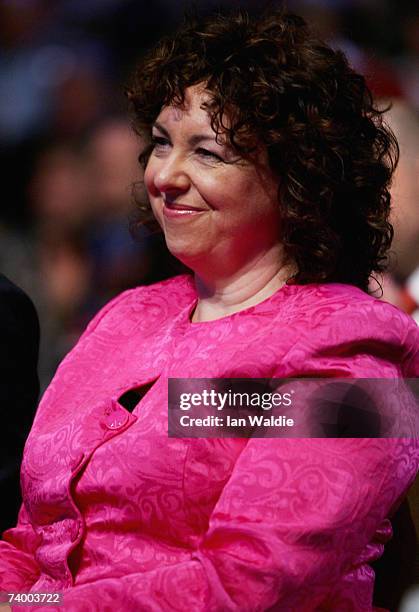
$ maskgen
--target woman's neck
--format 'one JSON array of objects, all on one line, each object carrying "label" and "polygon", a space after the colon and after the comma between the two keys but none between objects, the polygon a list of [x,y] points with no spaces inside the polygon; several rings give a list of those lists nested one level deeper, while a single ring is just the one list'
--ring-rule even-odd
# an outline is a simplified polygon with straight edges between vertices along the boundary
[{"label": "woman's neck", "polygon": [[203,278],[195,273],[195,283],[198,296],[198,302],[192,317],[192,322],[201,322],[215,320],[253,306],[267,299],[283,286],[296,272],[295,264],[284,264],[278,252],[276,258],[263,256],[232,275],[221,278]]}]

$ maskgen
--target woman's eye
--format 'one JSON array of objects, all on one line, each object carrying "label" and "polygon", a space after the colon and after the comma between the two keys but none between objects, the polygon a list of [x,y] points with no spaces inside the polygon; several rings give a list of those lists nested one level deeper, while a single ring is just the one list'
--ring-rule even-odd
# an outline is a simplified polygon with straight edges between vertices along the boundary
[{"label": "woman's eye", "polygon": [[170,144],[167,138],[166,138],[159,136],[152,136],[151,141],[154,148],[160,148]]},{"label": "woman's eye", "polygon": [[199,148],[198,150],[197,148],[197,153],[203,157],[211,159],[222,162],[223,160],[220,156],[213,152],[209,150],[203,148]]}]

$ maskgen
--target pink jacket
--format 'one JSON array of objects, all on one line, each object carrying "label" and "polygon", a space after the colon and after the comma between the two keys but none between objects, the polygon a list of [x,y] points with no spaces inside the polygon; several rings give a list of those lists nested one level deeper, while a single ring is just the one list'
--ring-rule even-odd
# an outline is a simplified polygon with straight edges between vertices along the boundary
[{"label": "pink jacket", "polygon": [[[414,439],[180,439],[167,437],[167,377],[274,377],[321,376],[394,378],[419,376],[418,329],[406,314],[347,285],[287,285],[259,305],[213,322],[190,323],[196,296],[191,277],[184,275],[153,286],[128,290],[108,304],[92,321],[74,350],[66,357],[41,402],[26,445],[22,469],[23,505],[17,527],[6,532],[0,544],[0,590],[46,592],[63,591],[65,610],[189,611],[249,611],[371,610],[374,575],[369,563],[380,555],[392,531],[387,516],[397,506],[418,471],[419,441]],[[154,381],[154,385],[130,414],[116,401],[127,389]]]}]

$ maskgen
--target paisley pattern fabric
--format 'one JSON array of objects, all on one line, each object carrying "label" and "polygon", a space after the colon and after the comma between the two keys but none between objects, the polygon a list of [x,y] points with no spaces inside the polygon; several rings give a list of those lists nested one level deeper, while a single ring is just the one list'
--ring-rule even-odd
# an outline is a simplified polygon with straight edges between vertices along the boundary
[{"label": "paisley pattern fabric", "polygon": [[[17,527],[6,532],[0,544],[0,591],[64,592],[64,610],[190,611],[371,611],[374,575],[369,563],[379,557],[391,533],[389,516],[403,498],[419,467],[419,440],[413,439],[177,439],[167,436],[167,377],[278,377],[323,376],[389,378],[419,376],[418,329],[408,316],[348,285],[287,285],[258,305],[215,321],[191,324],[190,317],[197,299],[192,278],[185,274],[156,285],[129,290],[115,299],[96,316],[72,352],[66,357],[41,402],[26,445],[22,469],[23,505]],[[117,401],[126,390],[152,384],[131,414]]]}]

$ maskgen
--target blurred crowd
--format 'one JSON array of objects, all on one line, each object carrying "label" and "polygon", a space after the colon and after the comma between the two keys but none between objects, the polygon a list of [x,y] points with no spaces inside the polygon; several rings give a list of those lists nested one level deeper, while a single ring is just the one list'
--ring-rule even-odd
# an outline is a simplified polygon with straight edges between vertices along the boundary
[{"label": "blurred crowd", "polygon": [[[160,237],[138,227],[133,240],[130,224],[133,215],[132,186],[142,180],[138,157],[142,144],[130,128],[126,101],[123,92],[140,53],[181,20],[186,3],[163,0],[63,0],[4,0],[0,5],[0,133],[3,182],[0,222],[0,271],[27,291],[36,305],[41,321],[40,377],[42,389],[48,384],[60,360],[71,348],[94,313],[113,296],[126,288],[158,280],[173,273],[172,262],[166,258]],[[384,280],[384,297],[419,319],[419,198],[417,177],[419,168],[419,14],[412,10],[413,3],[400,0],[288,0],[288,8],[306,16],[324,38],[346,52],[353,66],[365,74],[378,99],[394,102],[386,117],[400,141],[401,160],[393,186],[394,204],[393,218],[396,230],[391,271]],[[204,12],[216,6],[243,6],[251,12],[261,11],[262,2],[255,0],[216,3],[208,0],[194,3]]]}]

